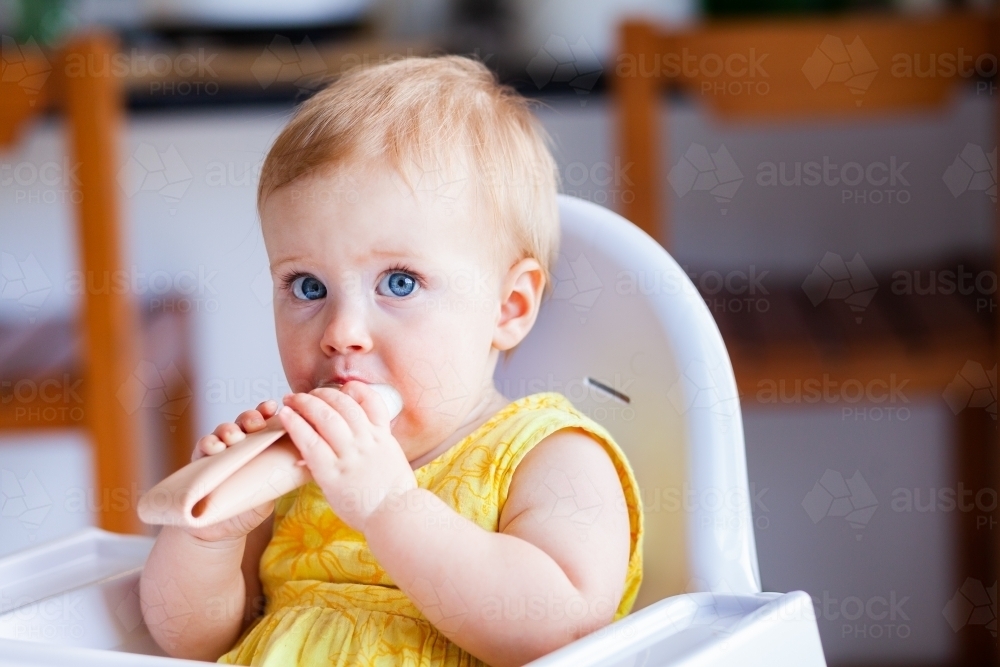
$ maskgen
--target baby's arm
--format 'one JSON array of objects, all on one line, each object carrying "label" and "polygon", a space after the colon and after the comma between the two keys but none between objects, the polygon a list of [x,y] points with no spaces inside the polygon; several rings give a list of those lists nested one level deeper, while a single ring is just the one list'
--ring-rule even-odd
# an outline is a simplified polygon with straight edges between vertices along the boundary
[{"label": "baby's arm", "polygon": [[[203,528],[187,530],[166,525],[158,535],[140,580],[140,597],[143,616],[153,638],[171,656],[214,661],[232,647],[242,632],[264,607],[258,572],[261,555],[271,536],[273,519],[271,502],[220,523]],[[214,433],[199,440],[192,458],[218,453],[243,438],[245,432],[253,432],[264,427],[264,419],[274,413],[278,404],[270,401],[240,415],[234,423],[222,424]]]},{"label": "baby's arm", "polygon": [[[610,623],[623,594],[630,548],[629,519],[623,491],[612,461],[601,445],[580,428],[557,430],[535,446],[517,466],[500,519],[498,533],[488,532],[457,513],[431,492],[420,488],[408,491],[404,508],[384,502],[365,525],[366,540],[380,564],[429,620],[457,645],[494,667],[524,664]],[[595,516],[573,510],[600,507]],[[574,497],[560,500],[568,487]]]},{"label": "baby's arm", "polygon": [[214,661],[235,643],[242,627],[247,592],[241,568],[246,537],[214,541],[203,540],[180,528],[165,526],[158,537],[144,569],[140,584],[140,593],[144,618],[154,639],[170,656]]}]

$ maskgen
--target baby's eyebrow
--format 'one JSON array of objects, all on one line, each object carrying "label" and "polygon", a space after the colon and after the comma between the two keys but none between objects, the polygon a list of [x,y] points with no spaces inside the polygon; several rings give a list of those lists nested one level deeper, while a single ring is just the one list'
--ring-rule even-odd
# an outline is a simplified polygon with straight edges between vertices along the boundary
[{"label": "baby's eyebrow", "polygon": [[[396,257],[401,258],[424,259],[424,254],[410,250],[380,249],[376,249],[367,254],[379,257]],[[304,256],[292,256],[280,260],[271,265],[271,269],[274,270],[285,264],[299,262],[305,259]]]},{"label": "baby's eyebrow", "polygon": [[410,250],[390,250],[383,249],[371,251],[374,256],[390,257],[410,257],[418,259],[423,259],[423,254]]},{"label": "baby's eyebrow", "polygon": [[271,265],[271,269],[273,270],[279,267],[284,264],[290,263],[294,263],[299,261],[303,258],[298,256],[294,256],[279,260]]}]

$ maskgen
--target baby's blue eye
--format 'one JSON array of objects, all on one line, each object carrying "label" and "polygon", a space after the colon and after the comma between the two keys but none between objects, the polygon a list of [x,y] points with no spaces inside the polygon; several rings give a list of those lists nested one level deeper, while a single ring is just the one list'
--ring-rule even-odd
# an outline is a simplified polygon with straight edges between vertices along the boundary
[{"label": "baby's blue eye", "polygon": [[320,299],[326,296],[326,288],[320,281],[313,276],[307,275],[296,277],[292,284],[292,291],[295,297],[304,300],[315,300]]},{"label": "baby's blue eye", "polygon": [[[379,284],[380,289],[379,293],[387,296],[392,295],[399,297],[405,297],[412,293],[417,287],[417,282],[409,274],[397,271],[387,274]],[[385,285],[392,293],[387,295],[382,289]]]}]

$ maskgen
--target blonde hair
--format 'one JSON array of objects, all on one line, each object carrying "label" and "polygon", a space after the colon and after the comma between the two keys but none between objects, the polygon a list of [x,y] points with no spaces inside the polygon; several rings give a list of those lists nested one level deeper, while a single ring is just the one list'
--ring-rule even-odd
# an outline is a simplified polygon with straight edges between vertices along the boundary
[{"label": "blonde hair", "polygon": [[412,188],[440,187],[472,187],[475,200],[482,203],[491,220],[486,230],[491,247],[498,251],[501,259],[535,257],[545,272],[544,298],[552,292],[552,275],[559,247],[559,223],[557,203],[558,171],[549,147],[550,139],[530,109],[531,102],[508,86],[500,85],[488,68],[476,60],[458,56],[412,57],[370,67],[355,67],[305,102],[274,142],[263,164],[258,190],[258,212],[272,191],[318,170],[352,161],[387,159]]}]

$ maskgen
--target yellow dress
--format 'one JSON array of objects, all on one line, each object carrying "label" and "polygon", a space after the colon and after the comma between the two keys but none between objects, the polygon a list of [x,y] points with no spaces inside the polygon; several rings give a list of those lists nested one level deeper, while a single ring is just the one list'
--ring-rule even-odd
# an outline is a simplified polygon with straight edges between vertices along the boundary
[{"label": "yellow dress", "polygon": [[[261,558],[260,575],[266,601],[265,614],[257,619],[229,652],[219,658],[219,663],[283,667],[294,665],[445,667],[483,666],[482,662],[447,639],[394,584],[370,552],[363,535],[343,524],[333,512],[317,484],[311,482],[276,501],[273,535]],[[561,428],[580,427],[596,438],[610,455],[621,481],[628,508],[630,525],[630,552],[624,593],[613,619],[618,620],[631,610],[642,578],[642,510],[638,485],[625,455],[603,427],[580,412],[559,392],[541,392],[513,401],[440,456],[414,471],[418,485],[434,493],[460,514],[489,531],[496,532],[513,474],[524,455],[542,439]]]}]

